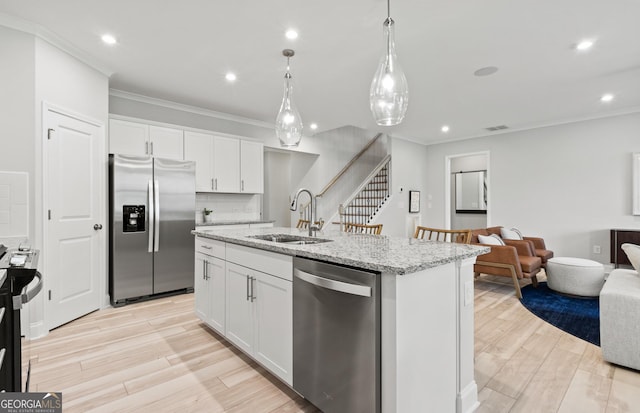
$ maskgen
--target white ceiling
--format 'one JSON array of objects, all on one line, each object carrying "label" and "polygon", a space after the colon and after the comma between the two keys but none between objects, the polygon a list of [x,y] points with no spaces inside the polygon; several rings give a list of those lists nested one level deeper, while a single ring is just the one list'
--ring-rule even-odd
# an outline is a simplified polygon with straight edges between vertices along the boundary
[{"label": "white ceiling", "polygon": [[[192,0],[176,1],[140,0],[0,0],[0,12],[39,24],[113,71],[110,83],[111,88],[273,123],[280,104],[286,59],[280,54],[283,48],[293,48],[297,54],[291,61],[297,104],[305,124],[317,122],[323,131],[349,124],[427,143],[490,134],[483,128],[505,124],[513,130],[640,110],[640,0],[392,0],[390,12],[396,23],[396,41],[399,60],[406,73],[410,91],[409,108],[403,124],[391,128],[375,126],[369,111],[368,96],[370,83],[383,50],[382,23],[387,14],[385,0],[326,0],[322,1],[284,0]],[[583,38],[596,41],[591,51],[579,52],[572,47]],[[476,77],[472,72],[485,66],[497,66],[500,70],[492,76]],[[120,43],[111,47],[103,45],[99,36],[108,32],[116,36]],[[293,27],[301,34],[294,42],[285,38],[284,32]],[[235,84],[228,84],[223,77],[229,69],[239,76]],[[616,99],[605,105],[598,100],[603,93],[613,93]],[[439,130],[444,123],[452,128],[447,135]]]}]

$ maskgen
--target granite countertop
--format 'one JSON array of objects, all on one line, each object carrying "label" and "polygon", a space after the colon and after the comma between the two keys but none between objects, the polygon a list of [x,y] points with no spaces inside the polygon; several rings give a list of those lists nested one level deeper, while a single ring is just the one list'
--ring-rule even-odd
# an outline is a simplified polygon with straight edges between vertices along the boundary
[{"label": "granite countertop", "polygon": [[274,223],[276,220],[223,220],[225,221],[202,222],[196,222],[196,226],[210,226],[231,225],[254,224],[269,223]]},{"label": "granite countertop", "polygon": [[319,231],[316,238],[329,239],[333,241],[308,245],[283,244],[248,237],[253,235],[270,234],[290,234],[308,237],[308,231],[285,227],[241,229],[218,229],[191,231],[193,235],[289,255],[316,259],[370,270],[399,275],[414,273],[424,269],[435,267],[460,259],[471,258],[489,252],[489,247],[423,240],[414,238],[392,237],[382,235],[352,234],[336,231]]}]

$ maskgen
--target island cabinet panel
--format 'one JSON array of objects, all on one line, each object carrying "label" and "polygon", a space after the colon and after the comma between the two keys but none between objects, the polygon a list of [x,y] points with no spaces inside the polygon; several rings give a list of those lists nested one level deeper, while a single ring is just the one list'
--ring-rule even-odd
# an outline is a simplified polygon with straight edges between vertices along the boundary
[{"label": "island cabinet panel", "polygon": [[226,263],[224,259],[225,243],[211,240],[204,240],[197,238],[196,245],[194,283],[195,305],[195,313],[202,321],[221,334],[225,335],[225,305]]},{"label": "island cabinet panel", "polygon": [[292,385],[293,368],[292,283],[293,262],[290,256],[209,239],[197,236],[195,244],[195,312],[199,318],[286,383]]},{"label": "island cabinet panel", "polygon": [[[473,382],[473,360],[470,365],[461,365],[458,337],[467,333],[468,327],[459,325],[458,297],[457,286],[460,263],[456,262],[402,276],[382,274],[382,371],[390,371],[396,374],[382,374],[382,412],[400,413],[421,411],[428,405],[428,411],[470,413],[474,409],[461,410],[462,403],[458,395],[460,372],[470,370]],[[467,387],[466,381],[461,387]]]},{"label": "island cabinet panel", "polygon": [[293,260],[291,256],[258,249],[234,244],[227,244],[226,251],[226,260],[238,264],[250,267],[258,271],[282,278],[289,281],[293,281]]},{"label": "island cabinet panel", "polygon": [[201,253],[195,253],[194,280],[194,303],[196,316],[205,323],[209,317],[211,300],[209,296],[210,294],[209,282],[205,277],[206,255]]},{"label": "island cabinet panel", "polygon": [[227,302],[226,315],[227,339],[253,357],[265,367],[288,384],[292,384],[292,282],[239,265],[227,262]]},{"label": "island cabinet panel", "polygon": [[231,263],[227,263],[226,272],[226,325],[227,327],[226,338],[242,350],[249,354],[253,354],[253,329],[254,309],[251,301],[252,276],[251,271],[244,267]]},{"label": "island cabinet panel", "polygon": [[254,357],[288,384],[292,384],[293,375],[292,346],[293,341],[292,324],[292,282],[276,277],[256,272],[254,299],[255,314],[254,341]]},{"label": "island cabinet panel", "polygon": [[209,292],[208,297],[211,301],[209,311],[209,316],[206,323],[222,335],[226,334],[226,287],[226,262],[218,258],[213,257],[209,257],[206,261],[207,280],[209,284]]}]

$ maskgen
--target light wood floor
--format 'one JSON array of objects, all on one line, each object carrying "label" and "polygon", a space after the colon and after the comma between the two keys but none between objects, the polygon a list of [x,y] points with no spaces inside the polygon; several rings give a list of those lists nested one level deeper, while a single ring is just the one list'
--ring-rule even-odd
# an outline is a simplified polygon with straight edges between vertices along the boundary
[{"label": "light wood floor", "polygon": [[[24,351],[32,360],[31,391],[62,391],[64,412],[202,412],[269,413],[319,412],[288,388],[203,325],[193,314],[193,294],[187,294],[131,305],[116,309],[101,310],[54,330],[45,338],[31,341]],[[565,333],[533,316],[519,304],[507,279],[483,277],[476,284],[476,379],[482,404],[478,411],[484,413],[513,412],[640,412],[640,373],[614,366],[602,361],[599,348]],[[429,412],[427,399],[424,412]]]}]

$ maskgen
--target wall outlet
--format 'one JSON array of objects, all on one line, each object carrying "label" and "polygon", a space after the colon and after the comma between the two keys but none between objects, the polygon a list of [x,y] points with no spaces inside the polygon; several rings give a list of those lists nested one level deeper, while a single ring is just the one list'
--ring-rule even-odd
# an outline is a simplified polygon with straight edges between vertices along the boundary
[{"label": "wall outlet", "polygon": [[601,252],[601,247],[598,245],[594,245],[593,248],[593,253],[596,254],[600,254]]},{"label": "wall outlet", "polygon": [[464,305],[467,306],[472,304],[473,303],[474,293],[474,285],[473,281],[467,281],[465,284],[465,288]]}]

